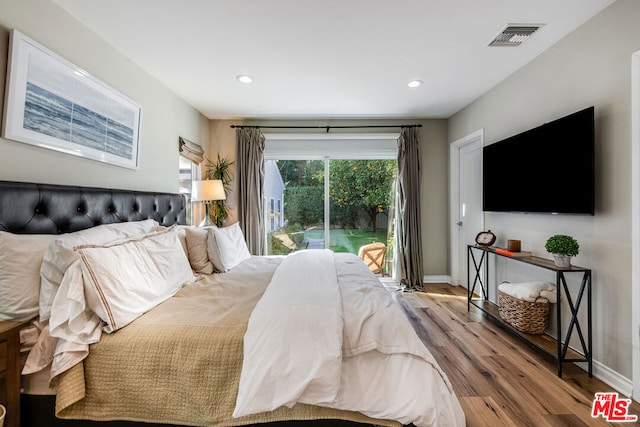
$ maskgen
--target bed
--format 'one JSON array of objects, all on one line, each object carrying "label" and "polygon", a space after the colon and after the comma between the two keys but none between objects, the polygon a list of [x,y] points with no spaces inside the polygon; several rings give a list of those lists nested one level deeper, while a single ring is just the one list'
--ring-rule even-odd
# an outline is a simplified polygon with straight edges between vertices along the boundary
[{"label": "bed", "polygon": [[[252,257],[239,243],[241,236],[235,227],[207,230],[185,226],[185,201],[180,195],[12,182],[0,182],[0,230],[5,238],[68,239],[77,243],[65,252],[56,252],[51,242],[39,243],[44,248],[38,309],[39,341],[48,332],[56,343],[51,362],[42,356],[46,344],[30,351],[24,370],[49,362],[45,370],[25,375],[25,379],[44,374],[53,379],[55,396],[38,396],[27,380],[23,397],[23,425],[45,425],[33,414],[54,413],[65,420],[55,420],[56,425],[76,425],[72,420],[91,420],[102,423],[119,421],[168,425],[249,425],[278,422],[327,422],[396,426],[404,424],[464,426],[464,415],[447,378],[413,330],[402,310],[398,293],[388,291],[356,256],[311,250],[288,257]],[[61,263],[59,284],[47,287],[46,262]],[[123,290],[117,287],[123,273],[135,270],[136,288]],[[99,241],[74,241],[75,233],[101,236]],[[127,291],[127,302],[118,297]]]}]

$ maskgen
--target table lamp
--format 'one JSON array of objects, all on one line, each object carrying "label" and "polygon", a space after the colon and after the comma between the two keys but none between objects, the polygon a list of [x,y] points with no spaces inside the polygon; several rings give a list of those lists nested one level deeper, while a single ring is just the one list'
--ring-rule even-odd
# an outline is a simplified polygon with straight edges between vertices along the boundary
[{"label": "table lamp", "polygon": [[204,220],[200,224],[200,226],[210,226],[214,224],[210,216],[210,206],[214,201],[227,199],[226,198],[223,184],[221,180],[203,180],[199,181],[193,181],[192,185],[191,202],[203,202],[205,205],[206,211]]}]

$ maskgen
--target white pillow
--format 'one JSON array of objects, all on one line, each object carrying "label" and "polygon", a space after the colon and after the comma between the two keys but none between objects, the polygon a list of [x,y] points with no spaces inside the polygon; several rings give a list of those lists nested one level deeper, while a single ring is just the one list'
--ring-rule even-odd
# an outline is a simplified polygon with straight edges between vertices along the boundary
[{"label": "white pillow", "polygon": [[213,264],[217,271],[222,272],[228,271],[243,261],[251,257],[242,232],[238,222],[230,226],[222,228],[213,227],[208,229],[207,248],[209,259]]},{"label": "white pillow", "polygon": [[206,228],[199,228],[194,227],[186,229],[186,242],[189,261],[194,271],[203,274],[212,274],[214,270],[214,267],[208,257],[207,246],[207,237],[208,233]]},{"label": "white pillow", "polygon": [[149,219],[141,221],[110,224],[106,224],[83,230],[58,236],[48,247],[42,259],[42,266],[40,271],[41,283],[39,305],[40,320],[45,321],[49,319],[51,311],[51,306],[66,270],[79,256],[73,249],[77,246],[90,244],[101,245],[120,239],[149,233],[155,230],[159,224],[154,220]]},{"label": "white pillow", "polygon": [[101,318],[106,324],[103,329],[107,332],[112,332],[125,326],[138,317],[173,295],[185,284],[195,280],[190,264],[182,249],[175,230],[169,229],[112,243],[104,246],[84,246],[74,248],[80,257],[85,294],[89,308]]},{"label": "white pillow", "polygon": [[21,235],[0,231],[0,320],[27,320],[37,316],[40,287],[40,272],[43,256],[49,245],[58,236],[54,235]]},{"label": "white pillow", "polygon": [[174,227],[178,234],[178,238],[185,254],[188,258],[188,251],[186,241],[186,229],[195,227],[194,226],[186,225],[175,224],[169,227],[165,226],[158,226],[154,231],[159,231],[166,230],[171,227]]}]

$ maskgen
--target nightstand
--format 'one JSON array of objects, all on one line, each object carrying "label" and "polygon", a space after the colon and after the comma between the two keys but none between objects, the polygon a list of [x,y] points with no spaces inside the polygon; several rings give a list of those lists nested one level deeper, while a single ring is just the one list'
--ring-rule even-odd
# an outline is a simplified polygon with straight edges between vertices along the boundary
[{"label": "nightstand", "polygon": [[20,328],[29,321],[0,321],[0,402],[6,407],[7,411],[4,423],[5,427],[20,427]]}]

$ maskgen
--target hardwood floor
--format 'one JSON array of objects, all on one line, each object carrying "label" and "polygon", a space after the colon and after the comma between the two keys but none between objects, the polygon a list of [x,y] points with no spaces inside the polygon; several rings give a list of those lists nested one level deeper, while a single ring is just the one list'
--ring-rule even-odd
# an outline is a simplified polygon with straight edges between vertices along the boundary
[{"label": "hardwood floor", "polygon": [[[466,414],[467,427],[484,426],[616,426],[640,425],[640,423],[609,423],[601,417],[595,419],[590,416],[595,392],[616,391],[596,378],[589,378],[586,372],[571,363],[565,363],[563,370],[563,378],[558,378],[556,361],[519,339],[488,319],[474,306],[467,312],[466,289],[460,286],[427,284],[424,292],[404,293],[404,298],[412,307],[424,330],[419,334],[449,378]],[[640,415],[640,404],[634,400],[628,414]]]}]

